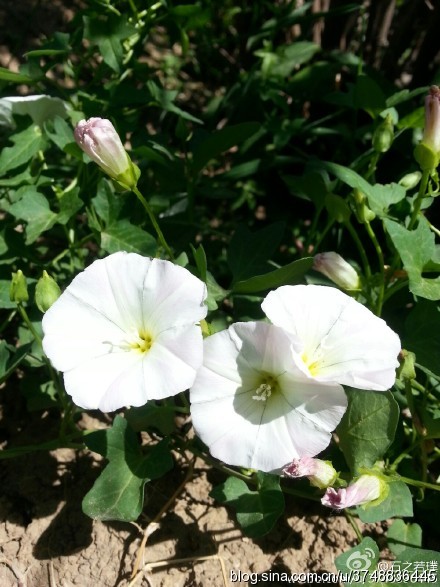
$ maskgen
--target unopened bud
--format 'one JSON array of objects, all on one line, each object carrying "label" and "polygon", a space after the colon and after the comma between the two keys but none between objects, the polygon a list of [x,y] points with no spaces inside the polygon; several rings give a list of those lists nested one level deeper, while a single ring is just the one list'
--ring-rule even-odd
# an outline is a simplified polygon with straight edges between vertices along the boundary
[{"label": "unopened bud", "polygon": [[436,86],[432,86],[425,100],[425,126],[422,141],[415,147],[414,156],[423,171],[434,171],[439,164],[440,160],[440,88]]},{"label": "unopened bud", "polygon": [[372,142],[374,150],[378,153],[383,153],[389,150],[393,141],[394,137],[393,123],[392,118],[390,114],[388,114],[375,130],[373,135]]},{"label": "unopened bud", "polygon": [[55,280],[44,270],[42,276],[37,283],[35,293],[35,302],[40,311],[44,313],[48,310],[61,294],[61,290]]},{"label": "unopened bud", "polygon": [[367,198],[365,194],[359,190],[360,189],[355,188],[352,193],[355,206],[355,211],[357,219],[360,223],[365,224],[371,222],[376,216],[374,212],[368,207],[367,202]]},{"label": "unopened bud", "polygon": [[343,509],[355,506],[377,505],[383,501],[388,495],[389,491],[389,487],[384,478],[377,475],[369,474],[365,474],[360,476],[357,480],[346,488],[341,488],[337,490],[329,487],[321,500],[322,504],[335,509]]},{"label": "unopened bud", "polygon": [[112,178],[121,186],[126,189],[131,189],[135,187],[140,174],[139,169],[131,160],[122,143],[112,123],[108,120],[95,117],[87,120],[83,120],[78,123],[75,129],[74,134],[75,139],[80,148]]},{"label": "unopened bud", "polygon": [[329,461],[325,461],[305,456],[294,460],[283,468],[283,474],[288,477],[295,478],[307,477],[311,484],[321,489],[324,489],[334,484],[338,476],[337,472]]},{"label": "unopened bud", "polygon": [[407,349],[401,349],[398,359],[400,364],[397,370],[397,376],[399,380],[411,380],[416,378],[415,363],[416,357],[414,353],[406,350]]},{"label": "unopened bud", "polygon": [[10,299],[12,302],[21,303],[27,301],[29,298],[26,279],[22,271],[18,269],[17,273],[12,273],[12,278],[10,286]]},{"label": "unopened bud", "polygon": [[315,255],[313,265],[313,269],[323,274],[340,287],[346,290],[357,290],[360,286],[360,281],[359,276],[355,269],[336,252],[326,252]]},{"label": "unopened bud", "polygon": [[418,171],[407,174],[400,179],[399,184],[407,190],[410,190],[416,187],[420,181],[420,180],[422,176],[421,172]]}]

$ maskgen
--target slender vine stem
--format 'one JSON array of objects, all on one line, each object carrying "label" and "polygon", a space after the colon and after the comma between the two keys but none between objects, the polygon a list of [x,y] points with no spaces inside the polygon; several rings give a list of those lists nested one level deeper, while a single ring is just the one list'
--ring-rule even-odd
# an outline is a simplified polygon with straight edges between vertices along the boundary
[{"label": "slender vine stem", "polygon": [[430,172],[425,170],[423,172],[418,193],[414,201],[413,210],[408,227],[409,231],[413,228],[417,220],[421,207],[422,201],[425,196],[427,187],[429,182]]},{"label": "slender vine stem", "polygon": [[171,260],[175,260],[173,254],[161,230],[153,211],[147,201],[141,193],[136,186],[132,188],[132,190],[142,204],[147,213],[152,224],[155,230],[158,237],[160,243],[167,253]]},{"label": "slender vine stem", "polygon": [[385,266],[383,253],[381,247],[373,230],[370,223],[366,221],[365,226],[366,230],[371,240],[376,251],[379,263],[379,269],[381,277],[378,296],[377,300],[376,313],[379,317],[381,315],[384,298],[385,288]]},{"label": "slender vine stem", "polygon": [[361,257],[363,267],[366,278],[369,280],[371,279],[371,269],[365,249],[359,237],[350,220],[346,220],[344,224],[349,232],[352,238],[355,243]]},{"label": "slender vine stem", "polygon": [[352,513],[347,509],[346,510],[345,508],[344,513],[347,519],[351,525],[356,535],[358,542],[361,543],[363,539],[362,533],[361,532]]}]

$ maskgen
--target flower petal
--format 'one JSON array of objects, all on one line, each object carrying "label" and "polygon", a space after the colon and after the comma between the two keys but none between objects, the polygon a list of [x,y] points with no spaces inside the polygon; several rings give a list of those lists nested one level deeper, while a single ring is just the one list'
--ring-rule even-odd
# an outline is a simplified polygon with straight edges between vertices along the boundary
[{"label": "flower petal", "polygon": [[[229,464],[269,471],[278,470],[293,459],[304,455],[313,456],[324,449],[330,442],[331,432],[339,422],[346,408],[346,398],[342,387],[337,384],[320,383],[305,376],[293,361],[292,338],[282,329],[269,324],[248,322],[235,324],[225,331],[215,334],[204,341],[204,363],[191,390],[191,412],[196,432],[208,446],[212,455]],[[263,401],[255,400],[255,393],[263,374],[269,374],[279,382],[279,387]]]},{"label": "flower petal", "polygon": [[83,272],[79,274],[46,313],[43,320],[43,347],[54,366],[65,373],[66,390],[80,407],[112,410],[128,405],[141,406],[151,399],[161,399],[178,393],[191,386],[202,360],[203,344],[200,326],[195,323],[207,313],[204,305],[206,286],[186,270],[167,261],[145,258],[133,253],[120,252],[95,262]]},{"label": "flower petal", "polygon": [[398,366],[397,356],[401,347],[399,338],[387,325],[364,306],[338,290],[330,287],[309,285],[283,286],[268,295],[262,305],[263,310],[273,323],[284,328],[299,338],[303,346],[303,354],[314,367],[313,376],[318,381],[336,382],[358,388],[382,391],[390,388],[395,380],[395,370]]}]

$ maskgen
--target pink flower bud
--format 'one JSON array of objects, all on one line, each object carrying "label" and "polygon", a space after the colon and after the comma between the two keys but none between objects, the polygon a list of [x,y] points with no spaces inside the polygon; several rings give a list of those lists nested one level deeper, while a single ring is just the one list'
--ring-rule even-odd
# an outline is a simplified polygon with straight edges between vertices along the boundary
[{"label": "pink flower bud", "polygon": [[429,171],[433,171],[438,166],[440,159],[440,88],[437,86],[432,86],[425,100],[425,123],[424,134],[421,142],[414,148],[414,155],[422,170]]},{"label": "pink flower bud", "polygon": [[424,135],[422,141],[424,143],[428,146],[436,153],[440,156],[440,88],[437,86],[432,86],[427,97],[425,99],[425,124]]},{"label": "pink flower bud", "polygon": [[375,475],[366,474],[360,476],[357,480],[346,488],[341,488],[337,490],[333,488],[328,488],[325,494],[321,500],[322,504],[335,509],[342,509],[359,505],[363,505],[376,500],[384,500],[388,492],[388,486],[382,479]]},{"label": "pink flower bud", "polygon": [[108,120],[95,117],[87,120],[83,120],[78,123],[75,129],[74,134],[75,139],[80,148],[111,177],[126,187],[131,188],[136,186],[138,177],[135,168],[122,143],[112,123]]},{"label": "pink flower bud", "polygon": [[307,477],[311,484],[322,489],[326,488],[334,483],[337,477],[337,472],[331,464],[330,462],[305,456],[294,460],[283,468],[283,473],[285,476],[294,478]]},{"label": "pink flower bud", "polygon": [[346,290],[355,290],[360,288],[360,279],[355,269],[336,252],[325,252],[315,255],[314,260],[313,269],[323,274],[340,287]]}]

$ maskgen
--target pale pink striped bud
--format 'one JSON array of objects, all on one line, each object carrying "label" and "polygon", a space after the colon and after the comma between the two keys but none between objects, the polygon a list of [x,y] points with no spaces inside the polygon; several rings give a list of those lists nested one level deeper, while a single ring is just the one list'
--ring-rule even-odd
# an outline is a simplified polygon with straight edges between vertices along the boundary
[{"label": "pale pink striped bud", "polygon": [[334,483],[338,475],[336,471],[330,462],[305,456],[298,459],[295,459],[283,468],[283,473],[285,476],[294,478],[307,477],[311,484],[323,490]]},{"label": "pale pink striped bud", "polygon": [[80,148],[112,178],[122,185],[130,189],[136,186],[138,177],[137,169],[133,164],[120,139],[112,123],[108,120],[95,117],[87,120],[83,120],[78,123],[75,129],[74,134],[75,139]]},{"label": "pale pink striped bud", "polygon": [[375,475],[367,474],[360,476],[357,480],[346,488],[341,488],[337,490],[333,488],[328,488],[325,494],[321,500],[322,504],[335,509],[342,509],[360,505],[364,505],[370,502],[378,500],[380,498],[385,498],[388,492],[388,486],[383,479]]},{"label": "pale pink striped bud", "polygon": [[360,288],[360,279],[355,269],[336,252],[325,252],[315,255],[314,260],[313,269],[323,274],[341,288],[345,290],[355,290]]}]

